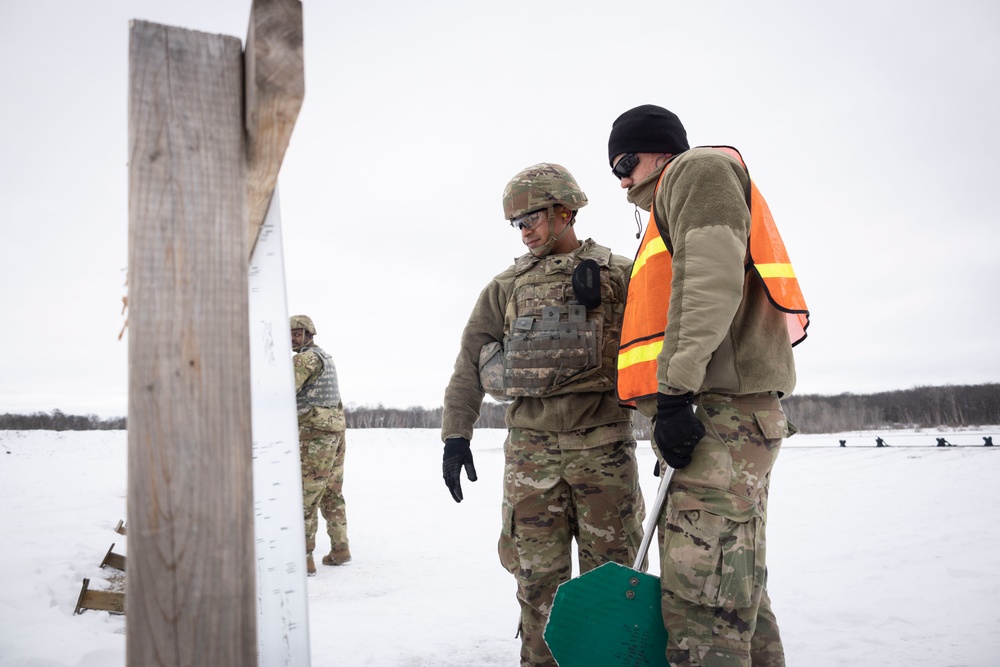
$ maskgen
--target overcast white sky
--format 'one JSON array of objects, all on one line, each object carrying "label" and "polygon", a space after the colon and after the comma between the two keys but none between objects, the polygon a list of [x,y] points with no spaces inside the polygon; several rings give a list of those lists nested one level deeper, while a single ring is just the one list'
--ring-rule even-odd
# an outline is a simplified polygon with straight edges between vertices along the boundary
[{"label": "overcast white sky", "polygon": [[[777,220],[813,314],[809,339],[797,349],[798,393],[861,393],[917,386],[1000,381],[998,334],[1000,143],[1000,6],[995,2],[851,1],[819,4],[785,1],[703,3],[645,0],[625,4],[588,0],[509,1],[493,3],[304,0],[306,97],[280,177],[289,309],[311,315],[320,331],[316,341],[334,355],[347,403],[440,406],[465,321],[479,291],[523,249],[503,218],[499,197],[510,176],[540,160],[562,163],[574,173],[592,203],[581,212],[577,230],[631,258],[636,247],[634,215],[607,166],[606,137],[616,115],[640,103],[659,103],[681,116],[692,144],[730,144],[739,148]],[[127,263],[127,123],[129,19],[138,19],[245,38],[251,0],[108,0],[98,3],[0,0],[0,339],[0,412],[52,410],[113,416],[127,413],[127,342],[118,340]]]}]

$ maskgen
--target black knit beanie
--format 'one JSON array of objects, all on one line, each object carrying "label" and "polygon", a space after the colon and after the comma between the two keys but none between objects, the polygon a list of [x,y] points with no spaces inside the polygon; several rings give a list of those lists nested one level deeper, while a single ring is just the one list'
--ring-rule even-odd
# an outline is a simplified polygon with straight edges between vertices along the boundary
[{"label": "black knit beanie", "polygon": [[679,118],[667,109],[654,105],[641,105],[623,113],[613,122],[608,144],[610,165],[616,156],[625,153],[666,153],[677,154],[689,149],[686,132]]}]

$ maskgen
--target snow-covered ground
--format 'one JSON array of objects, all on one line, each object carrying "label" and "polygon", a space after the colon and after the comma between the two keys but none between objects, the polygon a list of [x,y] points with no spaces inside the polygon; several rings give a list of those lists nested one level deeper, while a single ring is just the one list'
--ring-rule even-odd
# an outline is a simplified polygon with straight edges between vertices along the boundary
[{"label": "snow-covered ground", "polygon": [[[997,427],[979,432],[891,432],[793,437],[787,442],[775,468],[770,499],[768,538],[769,589],[783,634],[789,666],[891,666],[1000,666],[1000,573],[1000,447],[983,448],[983,434],[997,438]],[[513,578],[497,563],[496,548],[500,511],[503,430],[478,431],[473,443],[479,482],[463,482],[465,502],[454,504],[441,479],[437,430],[349,430],[345,488],[353,562],[340,568],[322,567],[308,582],[312,665],[393,667],[517,665],[518,643],[514,636],[518,614]],[[0,431],[0,574],[0,667],[117,667],[125,665],[125,617],[92,610],[73,615],[84,577],[95,588],[107,587],[112,571],[98,567],[113,542],[115,553],[127,555],[127,538],[113,531],[126,514],[126,432]],[[656,489],[650,444],[641,442],[639,453],[644,489],[650,501]],[[935,437],[945,437],[958,447],[934,448]],[[891,447],[875,448],[875,435],[881,435]],[[328,545],[321,525],[318,552]]]}]

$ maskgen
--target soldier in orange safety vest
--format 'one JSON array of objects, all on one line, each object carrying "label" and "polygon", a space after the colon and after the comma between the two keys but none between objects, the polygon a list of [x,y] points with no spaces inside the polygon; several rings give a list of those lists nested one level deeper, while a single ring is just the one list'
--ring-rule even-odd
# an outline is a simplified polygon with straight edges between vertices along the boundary
[{"label": "soldier in orange safety vest", "polygon": [[672,666],[719,665],[784,666],[782,643],[766,589],[765,539],[766,507],[771,470],[783,439],[796,431],[783,415],[780,399],[794,390],[795,374],[792,346],[804,339],[809,313],[777,228],[738,151],[727,147],[689,148],[686,132],[677,115],[657,105],[644,105],[625,112],[614,121],[609,138],[609,162],[629,201],[649,213],[649,221],[632,269],[619,352],[617,388],[620,400],[653,419],[652,439],[658,459],[676,469],[660,519],[661,606],[668,635],[667,657]]}]

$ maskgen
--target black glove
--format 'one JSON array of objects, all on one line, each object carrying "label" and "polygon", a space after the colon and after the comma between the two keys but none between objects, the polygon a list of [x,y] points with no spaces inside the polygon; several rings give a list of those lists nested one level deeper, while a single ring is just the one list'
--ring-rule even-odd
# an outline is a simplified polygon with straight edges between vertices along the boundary
[{"label": "black glove", "polygon": [[477,476],[470,447],[470,440],[460,437],[454,437],[445,439],[442,468],[444,481],[456,502],[462,502],[463,496],[460,481],[460,472],[464,465],[470,483],[477,481]]},{"label": "black glove", "polygon": [[657,399],[657,413],[654,420],[653,431],[654,442],[666,461],[672,468],[681,469],[689,464],[695,447],[705,434],[705,427],[695,416],[690,407],[693,401],[693,394],[689,393],[682,395],[670,395],[659,393]]}]

